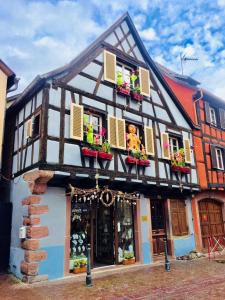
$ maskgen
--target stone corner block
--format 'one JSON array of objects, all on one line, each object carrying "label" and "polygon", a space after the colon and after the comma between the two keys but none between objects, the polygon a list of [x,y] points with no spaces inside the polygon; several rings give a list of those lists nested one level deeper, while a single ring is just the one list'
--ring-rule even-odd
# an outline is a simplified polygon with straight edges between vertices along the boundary
[{"label": "stone corner block", "polygon": [[27,263],[29,262],[22,261],[21,264],[21,273],[28,275],[37,275],[38,273],[38,263],[33,262],[31,263]]}]

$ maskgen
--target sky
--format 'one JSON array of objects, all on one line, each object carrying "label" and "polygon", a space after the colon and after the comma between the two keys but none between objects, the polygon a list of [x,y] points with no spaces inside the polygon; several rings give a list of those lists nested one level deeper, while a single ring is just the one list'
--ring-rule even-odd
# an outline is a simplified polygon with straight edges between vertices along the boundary
[{"label": "sky", "polygon": [[191,76],[200,82],[202,86],[225,100],[225,0],[121,0],[60,0],[35,0],[0,0],[0,58],[7,63],[20,79],[18,91],[22,91],[38,74],[42,74],[62,66],[72,60],[86,47],[111,25],[124,13],[128,11],[152,59],[181,74],[180,54],[187,57],[198,58],[198,61],[184,62],[184,74]]}]

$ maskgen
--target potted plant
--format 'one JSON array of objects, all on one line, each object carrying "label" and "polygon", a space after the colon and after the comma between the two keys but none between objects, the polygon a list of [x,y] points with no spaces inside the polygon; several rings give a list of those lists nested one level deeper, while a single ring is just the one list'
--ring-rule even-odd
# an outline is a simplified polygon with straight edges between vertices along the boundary
[{"label": "potted plant", "polygon": [[190,168],[186,166],[185,165],[185,153],[183,148],[180,148],[176,153],[172,155],[171,160],[171,170],[174,172],[179,172],[185,174],[189,174],[190,172]]},{"label": "potted plant", "polygon": [[147,158],[147,155],[145,154],[141,154],[140,158],[138,162],[139,165],[148,167],[149,165],[150,167],[150,162]]},{"label": "potted plant", "polygon": [[100,150],[98,152],[98,157],[102,159],[108,160],[112,160],[112,156],[111,149],[110,145],[107,140],[105,140],[102,145]]},{"label": "potted plant", "polygon": [[132,149],[126,158],[126,163],[129,164],[138,164],[139,159],[140,155],[140,151],[133,150]]},{"label": "potted plant", "polygon": [[87,258],[84,256],[80,257],[76,257],[74,264],[74,269],[73,271],[75,274],[82,273],[86,272],[87,268],[86,269],[87,263]]},{"label": "potted plant", "polygon": [[118,71],[117,74],[117,93],[121,94],[122,95],[130,95],[130,89],[129,84],[123,81],[123,79],[122,72]]},{"label": "potted plant", "polygon": [[133,264],[135,263],[135,259],[134,254],[133,252],[127,252],[124,254],[124,258],[123,263],[125,265]]},{"label": "potted plant", "polygon": [[140,94],[140,86],[138,85],[131,91],[131,95],[132,99],[139,101],[142,101],[143,99],[143,95]]}]

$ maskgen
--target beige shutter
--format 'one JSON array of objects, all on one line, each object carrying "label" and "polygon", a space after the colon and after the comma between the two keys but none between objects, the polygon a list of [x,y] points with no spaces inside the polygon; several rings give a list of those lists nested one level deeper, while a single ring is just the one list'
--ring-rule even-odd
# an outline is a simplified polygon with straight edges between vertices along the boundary
[{"label": "beige shutter", "polygon": [[163,159],[167,159],[169,160],[171,159],[170,152],[169,134],[164,132],[162,133],[161,134],[161,143],[162,153],[162,157]]},{"label": "beige shutter", "polygon": [[104,80],[106,80],[113,83],[116,83],[116,55],[108,51],[104,50]]},{"label": "beige shutter", "polygon": [[27,139],[32,137],[33,129],[33,123],[32,118],[28,120],[26,126],[26,137]]},{"label": "beige shutter", "polygon": [[140,93],[145,96],[150,97],[150,79],[149,70],[139,67],[139,73],[140,89]]},{"label": "beige shutter", "polygon": [[184,139],[183,142],[185,157],[185,162],[190,164],[191,162],[191,154],[190,143],[189,139]]},{"label": "beige shutter", "polygon": [[116,131],[117,135],[116,133],[117,141],[117,148],[122,149],[126,149],[126,136],[125,121],[126,120],[122,119],[117,118],[116,125]]},{"label": "beige shutter", "polygon": [[145,146],[146,154],[149,155],[153,155],[155,154],[154,147],[153,130],[153,128],[145,126],[144,129],[145,142]]},{"label": "beige shutter", "polygon": [[83,140],[83,106],[73,103],[71,103],[70,118],[70,138],[78,140]]},{"label": "beige shutter", "polygon": [[108,115],[108,141],[111,147],[112,147],[116,148],[117,146],[116,129],[116,118],[113,116]]}]

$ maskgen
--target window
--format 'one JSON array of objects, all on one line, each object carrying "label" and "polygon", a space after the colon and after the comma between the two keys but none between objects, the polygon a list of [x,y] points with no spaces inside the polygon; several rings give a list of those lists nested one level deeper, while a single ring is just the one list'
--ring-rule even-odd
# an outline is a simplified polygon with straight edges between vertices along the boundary
[{"label": "window", "polygon": [[170,147],[171,158],[175,153],[177,153],[179,149],[179,142],[178,138],[173,137],[169,137]]},{"label": "window", "polygon": [[171,212],[172,230],[174,236],[183,236],[188,234],[188,229],[186,213],[186,209],[185,202],[184,200],[176,199],[172,199],[170,200]]},{"label": "window", "polygon": [[217,166],[217,168],[223,170],[224,168],[223,163],[223,159],[222,150],[220,148],[216,148],[215,150],[216,154]]},{"label": "window", "polygon": [[210,121],[211,125],[216,126],[217,126],[216,112],[214,108],[210,107],[209,109],[210,113]]},{"label": "window", "polygon": [[91,144],[102,144],[102,137],[103,133],[102,132],[102,119],[99,115],[88,112],[85,112],[84,115],[84,141],[85,141]]},{"label": "window", "polygon": [[33,124],[33,128],[32,137],[34,138],[38,136],[39,136],[40,132],[40,119],[41,115],[39,112],[38,114],[34,116]]},{"label": "window", "polygon": [[132,72],[131,68],[128,67],[122,64],[117,64],[117,72],[120,72],[122,75],[122,79],[123,83],[127,83],[130,87],[131,81],[130,82],[131,70]]}]

